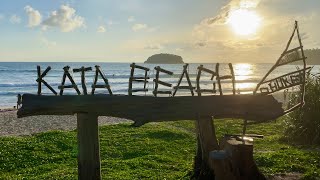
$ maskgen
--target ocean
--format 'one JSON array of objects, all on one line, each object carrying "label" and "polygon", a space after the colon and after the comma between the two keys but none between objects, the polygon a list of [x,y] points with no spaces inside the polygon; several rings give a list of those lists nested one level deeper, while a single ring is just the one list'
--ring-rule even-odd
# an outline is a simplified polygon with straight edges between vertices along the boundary
[{"label": "ocean", "polygon": [[[63,67],[68,65],[72,68],[79,68],[83,66],[88,67],[92,67],[93,71],[86,72],[86,81],[88,92],[91,92],[91,87],[94,77],[94,65],[99,65],[109,81],[109,83],[114,94],[128,94],[128,84],[130,73],[130,63],[120,63],[82,62],[0,62],[0,107],[12,107],[16,105],[18,94],[24,94],[26,93],[37,94],[37,65],[40,65],[42,73],[49,65],[52,68],[44,79],[50,85],[59,93],[58,87],[61,83],[63,72]],[[235,76],[237,93],[244,94],[252,93],[257,84],[272,66],[274,64],[248,64],[244,63],[238,64],[233,64]],[[145,93],[134,93],[142,96],[147,95],[151,96],[154,87],[153,78],[155,78],[155,72],[154,67],[159,66],[164,69],[174,72],[174,75],[171,76],[160,73],[160,80],[169,83],[173,84],[173,86],[177,85],[180,76],[183,68],[183,64],[136,64],[147,67],[151,69],[148,74],[150,78],[149,82],[147,86],[149,91]],[[270,78],[277,77],[286,73],[294,71],[297,69],[297,65],[286,65],[280,67],[270,75]],[[189,64],[188,72],[193,86],[196,86],[197,67],[201,64]],[[212,89],[212,81],[210,81],[211,74],[204,73],[201,77],[201,89]],[[223,92],[227,94],[231,93],[232,89],[231,80],[221,80]],[[230,75],[228,64],[220,64],[220,75]],[[80,73],[72,73],[73,76],[81,92],[81,82]],[[191,95],[189,90],[178,90],[177,95],[180,96],[186,96]],[[205,68],[215,70],[215,63],[210,64],[203,64]],[[102,94],[108,94],[107,89],[97,89],[95,93]],[[320,73],[320,66],[314,66],[311,73]],[[135,76],[144,76],[144,71],[140,70],[135,70]],[[48,95],[52,94],[43,84],[43,94]],[[76,94],[75,89],[65,90],[65,94]],[[133,88],[141,88],[143,87],[141,83],[134,83]],[[172,90],[169,88],[164,88],[160,85],[158,90]],[[182,81],[182,85],[187,85],[185,76]],[[98,79],[98,84],[103,82],[102,79]],[[70,84],[67,78],[66,84]]]}]

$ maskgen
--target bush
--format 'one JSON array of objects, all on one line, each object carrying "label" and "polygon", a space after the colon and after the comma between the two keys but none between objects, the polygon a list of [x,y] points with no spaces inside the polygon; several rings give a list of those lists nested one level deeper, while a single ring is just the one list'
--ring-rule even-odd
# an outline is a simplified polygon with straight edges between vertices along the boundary
[{"label": "bush", "polygon": [[[288,117],[286,121],[286,135],[292,140],[297,141],[304,144],[320,145],[320,80],[318,76],[310,75],[307,79],[306,83],[305,102],[304,106],[288,114]],[[300,96],[296,93],[292,93],[290,97],[291,97],[290,101],[287,106],[292,106],[293,104],[297,104],[300,100]]]}]

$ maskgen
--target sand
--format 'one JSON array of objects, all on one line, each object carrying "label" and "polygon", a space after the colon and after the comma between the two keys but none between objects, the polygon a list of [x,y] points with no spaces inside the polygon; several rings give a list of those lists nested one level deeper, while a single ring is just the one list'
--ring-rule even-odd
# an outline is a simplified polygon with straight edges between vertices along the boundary
[{"label": "sand", "polygon": [[[26,117],[18,119],[16,114],[18,110],[10,109],[2,109],[0,112],[0,136],[16,136],[29,135],[42,132],[53,130],[72,130],[76,129],[76,115],[72,116],[68,115],[64,116],[46,116],[48,115]],[[99,117],[99,125],[106,125],[122,123],[127,122],[132,122],[132,121],[125,119],[109,117]]]}]

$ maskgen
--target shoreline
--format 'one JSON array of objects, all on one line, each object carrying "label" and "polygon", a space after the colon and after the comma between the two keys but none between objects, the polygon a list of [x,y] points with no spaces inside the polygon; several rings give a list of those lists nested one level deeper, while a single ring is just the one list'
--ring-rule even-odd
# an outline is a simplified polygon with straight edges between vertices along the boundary
[{"label": "shoreline", "polygon": [[16,109],[12,107],[13,108],[7,107],[0,107],[0,113],[10,111],[16,111],[19,109]]},{"label": "shoreline", "polygon": [[[0,137],[8,137],[27,136],[43,132],[54,130],[63,130],[61,131],[75,130],[77,127],[77,121],[75,115],[63,115],[65,116],[49,115],[32,116],[21,118],[17,118],[16,111],[17,113],[17,109],[10,108],[8,109],[2,109],[1,107],[0,114]],[[111,117],[100,116],[98,119],[99,126],[106,125],[110,125],[115,124],[133,122],[127,119]]]}]

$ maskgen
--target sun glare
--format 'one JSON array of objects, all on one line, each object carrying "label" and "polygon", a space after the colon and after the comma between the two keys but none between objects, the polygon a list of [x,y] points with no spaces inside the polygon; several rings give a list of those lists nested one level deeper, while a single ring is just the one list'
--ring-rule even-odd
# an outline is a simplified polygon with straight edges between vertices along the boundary
[{"label": "sun glare", "polygon": [[238,63],[240,64],[235,64],[234,67],[235,74],[236,76],[236,80],[247,80],[250,75],[252,75],[253,71],[252,73],[252,66],[251,64],[243,63]]},{"label": "sun glare", "polygon": [[245,9],[239,9],[237,10],[231,11],[229,17],[228,22],[231,26],[233,30],[236,34],[243,35],[248,35],[252,34],[256,32],[260,25],[261,18],[259,16],[256,12],[247,10]]}]

